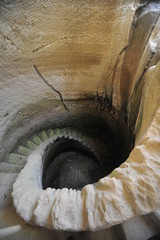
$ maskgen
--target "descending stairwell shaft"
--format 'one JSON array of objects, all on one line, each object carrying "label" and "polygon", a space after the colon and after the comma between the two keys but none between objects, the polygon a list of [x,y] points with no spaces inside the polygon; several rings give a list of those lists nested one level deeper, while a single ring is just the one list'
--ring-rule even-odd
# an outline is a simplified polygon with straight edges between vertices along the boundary
[{"label": "descending stairwell shaft", "polygon": [[0,0],[0,151],[0,239],[18,240],[33,239],[47,240],[56,239],[61,240],[74,239],[101,240],[106,239],[143,240],[159,238],[160,220],[160,182],[160,51],[160,2],[155,0],[109,0],[93,1],[55,0],[51,1],[37,0]]}]

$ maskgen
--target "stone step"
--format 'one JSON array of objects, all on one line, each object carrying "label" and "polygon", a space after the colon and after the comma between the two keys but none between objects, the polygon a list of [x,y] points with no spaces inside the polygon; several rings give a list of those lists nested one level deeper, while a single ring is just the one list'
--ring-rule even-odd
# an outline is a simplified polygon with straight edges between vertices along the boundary
[{"label": "stone step", "polygon": [[39,133],[38,134],[38,135],[43,142],[44,142],[49,139],[48,138],[48,137],[45,131],[44,130]]},{"label": "stone step", "polygon": [[24,165],[26,161],[27,158],[28,157],[20,154],[14,153],[10,153],[8,157],[8,158],[7,162],[10,163],[18,165]]},{"label": "stone step", "polygon": [[0,239],[4,238],[9,239],[11,239],[11,237],[22,230],[22,229],[21,225],[18,225],[9,227],[1,229],[0,230]]},{"label": "stone step", "polygon": [[54,134],[53,129],[50,129],[46,131],[46,133],[49,139],[54,137]]},{"label": "stone step", "polygon": [[19,173],[23,167],[23,165],[19,165],[5,162],[0,162],[0,173]]},{"label": "stone step", "polygon": [[35,150],[37,147],[37,145],[33,142],[29,140],[27,140],[26,145],[26,147],[32,150]]},{"label": "stone step", "polygon": [[18,153],[22,155],[27,156],[31,154],[32,150],[23,146],[18,146],[17,150],[17,154]]},{"label": "stone step", "polygon": [[31,141],[37,145],[38,146],[43,142],[39,136],[38,135],[34,135],[30,140]]},{"label": "stone step", "polygon": [[156,210],[158,211],[155,211],[151,213],[146,215],[146,216],[151,223],[154,224],[155,228],[158,228],[156,229],[160,231],[160,210]]},{"label": "stone step", "polygon": [[160,209],[157,210],[153,212],[155,214],[159,221],[160,221]]},{"label": "stone step", "polygon": [[63,135],[60,131],[60,129],[56,128],[58,129],[54,129],[53,131],[54,135],[54,140],[56,140],[62,137],[63,137]]},{"label": "stone step", "polygon": [[60,133],[60,136],[64,137],[68,137],[67,130],[67,128],[63,128],[59,129]]},{"label": "stone step", "polygon": [[149,220],[147,215],[143,216],[139,216],[131,219],[123,223],[122,224],[125,235],[127,240],[146,240],[158,233],[159,230],[157,228],[154,223]]}]

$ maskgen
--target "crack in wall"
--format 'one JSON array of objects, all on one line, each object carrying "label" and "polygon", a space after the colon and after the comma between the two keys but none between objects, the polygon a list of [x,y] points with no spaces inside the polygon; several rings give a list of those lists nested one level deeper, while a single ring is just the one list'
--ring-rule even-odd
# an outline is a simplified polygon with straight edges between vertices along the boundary
[{"label": "crack in wall", "polygon": [[17,50],[18,51],[20,51],[22,53],[18,46],[12,41],[12,39],[7,36],[1,31],[0,32],[1,36],[5,39],[3,40],[7,40],[8,41],[10,45],[14,46]]},{"label": "crack in wall", "polygon": [[0,33],[4,39],[5,39],[13,46],[30,61],[39,77],[44,81],[42,82],[45,82],[52,90],[58,94],[63,106],[66,111],[70,111],[69,110],[67,106],[64,102],[63,97],[61,93],[61,92],[56,89],[50,84],[49,83],[42,75],[38,69],[37,67],[25,53],[22,53],[21,49],[7,36],[0,31]]},{"label": "crack in wall", "polygon": [[127,44],[120,52],[117,57],[115,64],[113,67],[113,68],[110,73],[108,77],[109,80],[112,75],[111,82],[112,87],[111,94],[111,99],[110,100],[112,105],[113,88],[113,83],[117,69],[118,65],[121,60],[122,54],[126,51],[130,44]]},{"label": "crack in wall", "polygon": [[56,88],[52,86],[43,76],[36,65],[34,63],[33,66],[37,74],[43,81],[46,85],[50,87],[53,91],[57,93],[61,101],[63,106],[66,111],[70,111],[69,110],[63,99],[63,97],[61,93],[61,92],[56,89],[54,89]]}]

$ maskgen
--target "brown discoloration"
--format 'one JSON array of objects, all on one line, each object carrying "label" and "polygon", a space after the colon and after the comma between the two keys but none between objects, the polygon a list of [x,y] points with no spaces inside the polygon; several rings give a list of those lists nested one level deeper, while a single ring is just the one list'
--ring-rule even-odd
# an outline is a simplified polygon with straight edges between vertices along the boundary
[{"label": "brown discoloration", "polygon": [[[114,67],[117,56],[124,47],[126,46],[129,26],[128,20],[132,18],[133,10],[126,4],[125,0],[121,1],[119,0],[115,2],[111,0],[107,1],[76,1],[70,0],[65,2],[56,0],[51,3],[48,1],[41,1],[35,2],[31,0],[26,2],[22,1],[15,1],[14,4],[8,4],[2,3],[2,26],[1,31],[6,41],[4,48],[10,44],[14,50],[14,56],[9,49],[2,52],[2,58],[5,62],[5,68],[9,69],[7,79],[12,78],[13,73],[9,70],[15,68],[15,75],[18,80],[18,76],[25,72],[27,75],[31,74],[28,79],[37,78],[36,73],[33,73],[33,65],[36,65],[41,73],[47,80],[49,84],[55,86],[53,87],[63,94],[63,98],[68,99],[79,98],[81,94],[90,94],[95,95],[96,91],[100,92],[104,90],[110,83],[107,78],[108,74]],[[5,59],[6,54],[10,60]],[[132,4],[132,0],[128,2]]]}]

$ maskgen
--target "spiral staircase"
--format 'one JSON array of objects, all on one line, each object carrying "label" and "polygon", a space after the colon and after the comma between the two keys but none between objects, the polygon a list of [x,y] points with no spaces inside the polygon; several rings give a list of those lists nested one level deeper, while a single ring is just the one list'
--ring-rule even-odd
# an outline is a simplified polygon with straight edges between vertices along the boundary
[{"label": "spiral staircase", "polygon": [[[22,140],[18,143],[19,145],[15,148],[13,152],[8,155],[8,158],[5,162],[1,162],[0,168],[1,192],[0,190],[1,205],[0,220],[1,226],[4,226],[3,228],[0,229],[0,239],[59,239],[101,239],[109,239],[113,240],[117,239],[134,240],[140,240],[159,239],[160,225],[160,209],[147,215],[143,216],[136,217],[119,225],[112,227],[112,228],[95,232],[82,232],[78,233],[72,232],[62,232],[47,230],[37,227],[31,226],[27,224],[20,219],[17,215],[13,206],[11,196],[12,186],[18,174],[24,166],[28,156],[41,145],[45,150],[47,145],[50,143],[54,144],[57,140],[64,139],[70,139],[83,143],[89,149],[94,152],[97,157],[99,153],[95,152],[95,146],[89,139],[79,132],[75,130],[64,128],[60,129],[56,128],[56,129],[43,130],[33,135],[26,140]],[[9,227],[5,227],[7,224]]]},{"label": "spiral staircase", "polygon": [[[102,1],[46,0],[0,0],[0,145],[0,239],[19,240],[49,240],[53,239],[66,240],[160,240],[160,234],[160,185],[158,172],[160,168],[160,133],[159,122],[152,122],[160,106],[160,2],[155,0],[132,0]],[[18,193],[27,190],[20,188],[15,190],[17,179],[21,178],[22,187],[29,183],[22,177],[31,156],[38,152],[41,157],[42,165],[38,171],[34,165],[39,178],[39,190],[55,189],[79,192],[89,184],[93,188],[99,184],[103,193],[106,186],[103,179],[110,180],[110,174],[118,173],[117,179],[124,178],[122,173],[131,171],[132,184],[138,186],[138,180],[148,180],[148,190],[145,184],[141,185],[144,194],[139,194],[137,204],[133,197],[134,191],[130,197],[132,211],[142,201],[139,214],[135,211],[134,217],[123,222],[124,216],[116,223],[117,214],[110,214],[111,227],[105,228],[107,220],[103,222],[103,218],[99,219],[102,225],[76,229],[76,225],[70,230],[54,225],[56,221],[49,225],[50,214],[46,224],[37,224],[32,214],[29,220],[25,219],[19,210],[20,196],[17,200]],[[141,163],[147,158],[149,163],[153,163],[155,176],[147,175],[140,165],[133,170],[133,162]],[[118,200],[118,196],[126,197],[117,187],[114,193],[107,189],[105,193]],[[123,204],[119,212],[116,204],[112,204],[120,216],[128,214]],[[32,202],[32,193],[27,202],[23,201],[23,210],[27,209],[28,202]],[[141,144],[144,149],[133,156],[132,151],[136,150]],[[106,125],[100,122],[98,126],[101,131],[95,129],[100,118],[106,121]],[[92,199],[90,203],[94,213],[94,205]],[[45,205],[40,210],[45,212]],[[147,132],[150,127],[152,128],[149,134]],[[87,123],[83,129],[83,122]],[[77,173],[76,180],[73,173]],[[40,201],[36,201],[36,208]],[[78,220],[79,213],[75,213]],[[119,190],[120,195],[116,195]],[[61,210],[63,214],[63,204]]]}]

